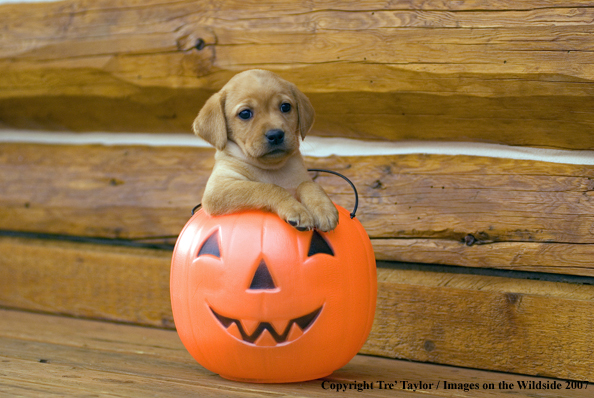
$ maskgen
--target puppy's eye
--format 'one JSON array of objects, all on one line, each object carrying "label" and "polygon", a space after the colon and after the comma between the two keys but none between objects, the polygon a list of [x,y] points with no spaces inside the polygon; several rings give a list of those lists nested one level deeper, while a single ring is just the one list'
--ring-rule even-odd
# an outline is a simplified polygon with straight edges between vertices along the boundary
[{"label": "puppy's eye", "polygon": [[240,119],[246,120],[250,119],[253,115],[253,113],[252,111],[248,109],[243,109],[245,110],[240,111],[238,115]]},{"label": "puppy's eye", "polygon": [[291,110],[291,104],[287,103],[282,103],[280,107],[281,112],[286,113],[290,112]]}]

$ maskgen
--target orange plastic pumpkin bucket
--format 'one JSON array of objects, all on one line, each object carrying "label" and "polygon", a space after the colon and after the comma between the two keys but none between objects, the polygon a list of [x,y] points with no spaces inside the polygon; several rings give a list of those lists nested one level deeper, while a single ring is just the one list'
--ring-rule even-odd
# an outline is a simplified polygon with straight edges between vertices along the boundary
[{"label": "orange plastic pumpkin bucket", "polygon": [[212,217],[200,209],[188,222],[180,234],[174,250],[171,268],[171,297],[174,320],[181,340],[191,355],[205,368],[229,379],[253,382],[296,382],[324,377],[348,363],[364,344],[372,325],[375,309],[377,289],[375,260],[370,240],[361,223],[338,205],[339,223],[335,230],[327,233],[315,231],[297,231],[274,214],[262,211],[251,211],[216,217]]}]

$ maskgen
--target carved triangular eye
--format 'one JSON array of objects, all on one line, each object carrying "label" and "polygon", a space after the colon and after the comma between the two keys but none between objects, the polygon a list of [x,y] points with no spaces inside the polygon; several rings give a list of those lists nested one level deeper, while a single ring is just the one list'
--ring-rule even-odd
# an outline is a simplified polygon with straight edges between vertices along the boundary
[{"label": "carved triangular eye", "polygon": [[316,231],[314,230],[311,241],[310,246],[308,253],[308,257],[312,256],[316,254],[327,254],[333,256],[335,255],[332,249],[325,239]]},{"label": "carved triangular eye", "polygon": [[204,242],[200,249],[198,253],[198,257],[202,255],[206,255],[206,254],[214,256],[220,259],[220,251],[219,244],[218,231],[216,231]]}]

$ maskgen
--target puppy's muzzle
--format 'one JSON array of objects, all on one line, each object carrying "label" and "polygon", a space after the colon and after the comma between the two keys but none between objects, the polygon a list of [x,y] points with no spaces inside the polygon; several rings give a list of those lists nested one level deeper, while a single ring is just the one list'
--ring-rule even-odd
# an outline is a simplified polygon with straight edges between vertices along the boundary
[{"label": "puppy's muzzle", "polygon": [[283,144],[285,135],[284,131],[277,129],[267,131],[265,135],[269,145],[274,147]]}]

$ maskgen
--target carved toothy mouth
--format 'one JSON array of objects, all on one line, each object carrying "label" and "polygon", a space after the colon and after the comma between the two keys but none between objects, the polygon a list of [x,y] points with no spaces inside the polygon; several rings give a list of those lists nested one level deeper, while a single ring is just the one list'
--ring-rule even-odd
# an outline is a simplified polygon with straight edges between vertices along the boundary
[{"label": "carved toothy mouth", "polygon": [[257,322],[235,319],[223,316],[219,314],[211,308],[212,313],[225,329],[234,337],[246,343],[258,346],[274,346],[289,343],[294,341],[303,335],[311,326],[317,318],[323,308],[321,307],[301,317],[292,319],[288,321],[261,322]]}]

